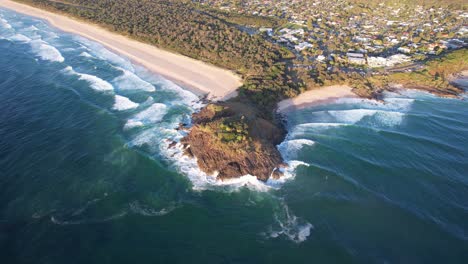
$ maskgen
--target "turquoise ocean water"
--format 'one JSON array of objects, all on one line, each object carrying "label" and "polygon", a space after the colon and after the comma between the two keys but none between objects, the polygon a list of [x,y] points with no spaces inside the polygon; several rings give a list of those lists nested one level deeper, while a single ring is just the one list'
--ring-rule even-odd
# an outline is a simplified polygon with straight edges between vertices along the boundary
[{"label": "turquoise ocean water", "polygon": [[468,102],[464,99],[443,99],[419,92],[387,93],[384,103],[358,99],[343,99],[332,104],[295,111],[287,115],[289,135],[278,148],[291,166],[283,181],[261,183],[248,176],[233,182],[217,183],[197,169],[195,161],[182,156],[178,148],[167,150],[168,143],[184,136],[174,129],[180,121],[190,123],[190,114],[203,106],[195,95],[91,41],[53,29],[42,21],[0,8],[0,263],[468,263]]}]

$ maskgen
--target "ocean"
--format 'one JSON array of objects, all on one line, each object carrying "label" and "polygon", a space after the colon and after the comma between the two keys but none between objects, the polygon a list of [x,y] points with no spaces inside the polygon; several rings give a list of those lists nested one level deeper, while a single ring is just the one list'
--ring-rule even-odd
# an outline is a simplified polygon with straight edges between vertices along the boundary
[{"label": "ocean", "polygon": [[182,139],[185,132],[175,129],[179,123],[190,123],[190,114],[204,106],[197,96],[172,82],[152,73],[92,41],[54,29],[45,22],[0,8],[0,255],[1,263],[466,263],[468,259],[468,98],[446,99],[420,92],[387,93],[383,102],[360,99],[342,99],[330,104],[302,109],[287,114],[288,138],[277,147],[290,166],[284,179],[263,183],[250,176],[228,182],[218,183],[197,168],[195,161],[182,155],[180,146],[168,150],[169,143]]}]

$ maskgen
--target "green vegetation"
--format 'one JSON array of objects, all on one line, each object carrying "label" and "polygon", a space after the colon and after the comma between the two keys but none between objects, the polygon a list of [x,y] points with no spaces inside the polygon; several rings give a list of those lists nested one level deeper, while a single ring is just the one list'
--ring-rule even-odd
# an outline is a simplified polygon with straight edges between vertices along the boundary
[{"label": "green vegetation", "polygon": [[462,49],[447,54],[440,58],[428,61],[423,69],[419,71],[389,74],[388,78],[389,82],[415,86],[430,87],[438,89],[443,89],[450,88],[450,82],[453,75],[465,70],[468,70],[468,49]]},{"label": "green vegetation", "polygon": [[101,25],[113,31],[129,36],[138,40],[237,72],[244,78],[244,85],[241,89],[241,100],[263,109],[268,113],[272,111],[277,101],[283,98],[298,95],[298,84],[291,79],[287,69],[287,58],[291,56],[290,52],[274,44],[267,41],[258,35],[251,36],[222,19],[230,20],[234,18],[225,16],[221,19],[189,2],[181,0],[166,1],[162,0],[115,0],[111,1],[95,0],[64,0],[60,1],[46,0],[16,0],[53,11],[59,12]]},{"label": "green vegetation", "polygon": [[240,121],[234,120],[230,120],[226,119],[220,124],[217,132],[216,133],[219,139],[220,139],[225,142],[240,142],[248,140],[249,133],[248,130],[248,125],[244,122],[243,121],[243,117]]}]

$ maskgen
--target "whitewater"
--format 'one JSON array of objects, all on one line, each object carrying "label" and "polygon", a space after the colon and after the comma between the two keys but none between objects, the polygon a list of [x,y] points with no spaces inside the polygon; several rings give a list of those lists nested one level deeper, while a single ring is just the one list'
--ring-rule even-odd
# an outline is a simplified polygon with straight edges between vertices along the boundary
[{"label": "whitewater", "polygon": [[[152,73],[94,42],[55,30],[42,21],[0,9],[0,161],[0,222],[2,257],[8,261],[12,255],[20,259],[36,259],[52,263],[67,263],[71,258],[88,263],[125,260],[140,262],[154,258],[167,262],[185,262],[190,255],[207,262],[279,263],[290,262],[348,263],[357,262],[399,262],[410,259],[418,263],[458,262],[466,258],[468,235],[467,217],[468,185],[467,170],[468,120],[466,94],[460,99],[439,98],[429,94],[410,90],[397,93],[385,93],[382,101],[348,98],[289,112],[285,116],[288,133],[285,140],[277,146],[289,168],[283,168],[286,177],[261,183],[252,175],[222,182],[200,171],[195,160],[183,155],[183,146],[178,142],[174,148],[168,148],[172,141],[179,142],[187,132],[177,130],[179,123],[191,124],[191,114],[204,106],[197,96],[183,87]],[[73,241],[86,241],[84,249]],[[102,254],[95,254],[96,249],[102,250]]]}]

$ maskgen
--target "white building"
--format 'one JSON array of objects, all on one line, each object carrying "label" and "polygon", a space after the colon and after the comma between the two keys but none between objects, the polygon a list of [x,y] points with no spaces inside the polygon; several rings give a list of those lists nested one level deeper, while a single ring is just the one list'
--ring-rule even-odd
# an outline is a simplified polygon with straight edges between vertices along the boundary
[{"label": "white building", "polygon": [[404,47],[400,47],[399,46],[398,51],[405,54],[410,54],[411,52],[412,51],[408,48]]},{"label": "white building", "polygon": [[299,44],[295,46],[295,48],[297,51],[301,51],[307,48],[311,48],[314,46],[311,43],[307,42],[303,42],[299,43]]},{"label": "white building", "polygon": [[350,53],[346,53],[347,58],[349,63],[352,64],[362,65],[366,64],[366,61],[364,55],[359,53],[354,53],[348,52]]}]

